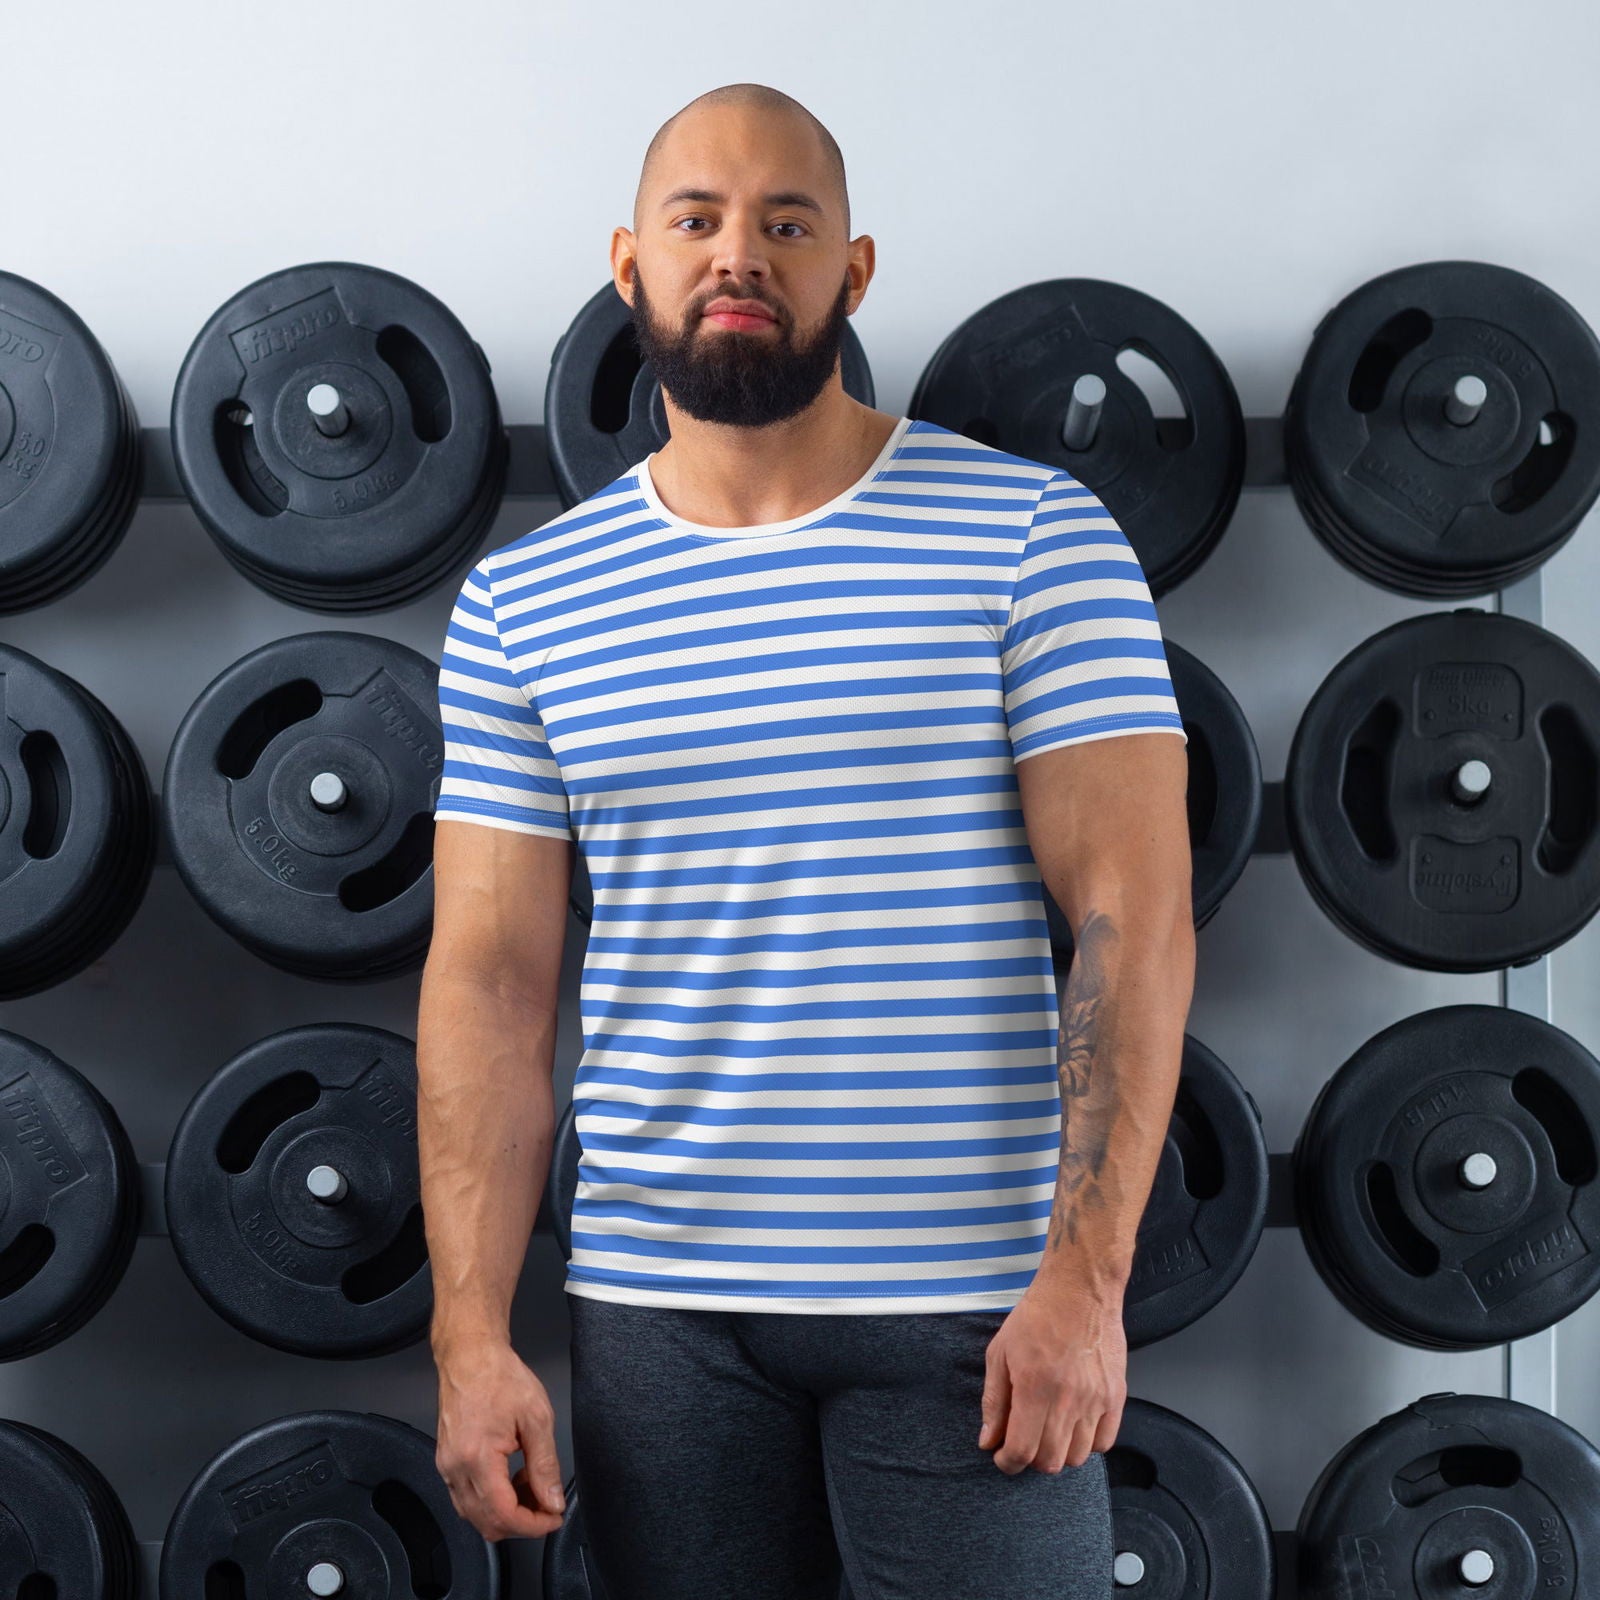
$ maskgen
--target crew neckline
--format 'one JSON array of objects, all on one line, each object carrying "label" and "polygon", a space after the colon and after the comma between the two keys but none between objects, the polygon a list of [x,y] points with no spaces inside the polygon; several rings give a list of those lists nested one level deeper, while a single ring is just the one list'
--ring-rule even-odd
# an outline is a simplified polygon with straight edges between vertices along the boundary
[{"label": "crew neckline", "polygon": [[715,527],[690,521],[670,511],[658,497],[648,465],[656,452],[652,452],[640,461],[635,468],[640,494],[653,514],[675,529],[693,537],[718,540],[770,536],[809,527],[834,513],[860,494],[881,472],[897,451],[911,423],[910,417],[901,416],[879,453],[862,476],[840,493],[822,505],[796,517],[782,521],[732,527]]}]

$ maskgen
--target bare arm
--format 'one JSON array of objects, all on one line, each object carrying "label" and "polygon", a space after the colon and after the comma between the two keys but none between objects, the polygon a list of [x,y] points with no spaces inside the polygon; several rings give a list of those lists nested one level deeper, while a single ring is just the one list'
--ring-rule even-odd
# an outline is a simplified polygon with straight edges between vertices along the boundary
[{"label": "bare arm", "polygon": [[431,947],[422,979],[418,1026],[418,1136],[423,1209],[435,1298],[431,1332],[436,1358],[463,1341],[509,1341],[510,1308],[549,1169],[556,1117],[552,1084],[559,988],[571,871],[571,842],[458,820],[440,820],[435,831],[435,916]]},{"label": "bare arm", "polygon": [[[541,1537],[561,1524],[564,1505],[552,1407],[542,1382],[517,1356],[510,1342],[510,1308],[550,1164],[554,1125],[552,1080],[559,988],[571,866],[572,841],[443,818],[434,829],[435,907],[433,938],[423,976],[418,1028],[419,1154],[424,1220],[434,1286],[432,1345],[440,1382],[436,1464],[457,1511],[488,1538]],[[507,1458],[521,1449],[524,1464],[511,1475]]]},{"label": "bare arm", "polygon": [[1042,752],[1016,764],[1027,837],[1045,883],[1073,929],[1076,950],[1061,999],[1058,1060],[1062,1111],[1060,1166],[1046,1246],[1035,1282],[1119,1301],[1132,1267],[1135,1235],[1150,1193],[1174,1103],[1194,973],[1191,865],[1186,808],[1187,751],[1172,734],[1144,733],[1102,739]]}]

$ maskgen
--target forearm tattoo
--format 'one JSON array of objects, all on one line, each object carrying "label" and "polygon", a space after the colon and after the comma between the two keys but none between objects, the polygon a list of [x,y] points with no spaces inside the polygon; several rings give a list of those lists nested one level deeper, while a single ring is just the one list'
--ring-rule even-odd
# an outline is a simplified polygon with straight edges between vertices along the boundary
[{"label": "forearm tattoo", "polygon": [[1077,1244],[1080,1219],[1107,1206],[1100,1182],[1117,1103],[1115,1072],[1111,1050],[1098,1051],[1101,1016],[1108,958],[1118,930],[1103,912],[1089,911],[1076,935],[1075,950],[1060,1008],[1058,1063],[1061,1103],[1061,1165],[1049,1239],[1050,1250]]}]

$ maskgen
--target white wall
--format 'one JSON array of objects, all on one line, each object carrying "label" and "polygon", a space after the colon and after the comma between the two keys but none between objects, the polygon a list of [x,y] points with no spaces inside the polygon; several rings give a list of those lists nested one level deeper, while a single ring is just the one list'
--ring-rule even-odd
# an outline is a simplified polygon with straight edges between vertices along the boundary
[{"label": "white wall", "polygon": [[[627,220],[643,145],[662,120],[704,88],[751,77],[794,93],[832,128],[848,163],[856,228],[877,239],[878,276],[854,322],[874,368],[880,407],[899,411],[942,334],[984,302],[1037,278],[1082,274],[1124,281],[1164,299],[1205,334],[1233,374],[1247,415],[1277,415],[1315,322],[1338,297],[1381,270],[1426,258],[1477,257],[1531,272],[1600,325],[1600,244],[1593,149],[1600,10],[1576,0],[1530,8],[1474,3],[959,5],[943,0],[844,7],[376,3],[131,6],[57,0],[6,30],[0,266],[39,281],[75,307],[110,350],[146,425],[164,425],[176,369],[200,323],[238,287],[272,269],[326,257],[369,261],[412,277],[445,299],[489,353],[507,420],[539,421],[550,350],[575,310],[606,279],[609,229]],[[159,1539],[176,1496],[204,1459],[250,1423],[310,1405],[366,1406],[433,1430],[436,1400],[427,1349],[345,1365],[275,1355],[223,1326],[188,1288],[164,1240],[144,1239],[119,1294],[81,1334],[0,1374],[0,1413],[57,1429],[106,1469],[144,1539]],[[1276,1527],[1290,1527],[1319,1465],[1357,1429],[1429,1389],[1500,1393],[1499,1354],[1429,1355],[1385,1341],[1348,1317],[1316,1278],[1293,1231],[1271,1231],[1235,1293],[1200,1324],[1131,1358],[1131,1390],[1186,1412],[1230,1446],[1261,1487]],[[97,1081],[124,1115],[142,1160],[158,1161],[188,1096],[224,1059],[261,1034],[302,1021],[349,1018],[414,1032],[416,978],[351,990],[282,976],[243,954],[192,905],[170,868],[158,868],[147,904],[102,964],[54,991],[0,1008],[0,1025],[38,1038]],[[146,506],[108,566],[63,602],[0,622],[0,636],[77,675],[126,721],[155,783],[180,715],[213,673],[263,639],[325,626],[362,627],[436,654],[452,591],[348,624],[277,605],[227,568],[185,507]],[[1257,1095],[1273,1150],[1287,1149],[1320,1081],[1378,1027],[1433,1004],[1498,998],[1494,979],[1420,975],[1365,955],[1315,911],[1288,858],[1256,858],[1202,939],[1193,1028]],[[1394,619],[1428,609],[1361,583],[1321,551],[1283,489],[1249,490],[1217,555],[1160,606],[1164,629],[1222,675],[1254,724],[1268,777],[1280,777],[1295,719],[1324,673],[1351,645]],[[566,1315],[556,1250],[536,1239],[518,1303],[517,1340],[565,1414]],[[1593,518],[1546,570],[1547,624],[1600,660],[1600,530]],[[1600,1438],[1599,1317],[1591,1307],[1562,1325],[1560,1413]],[[1555,1021],[1600,1050],[1594,927],[1554,957]],[[576,1059],[580,927],[569,934],[562,1093]],[[555,502],[508,502],[486,549],[555,514]]]}]

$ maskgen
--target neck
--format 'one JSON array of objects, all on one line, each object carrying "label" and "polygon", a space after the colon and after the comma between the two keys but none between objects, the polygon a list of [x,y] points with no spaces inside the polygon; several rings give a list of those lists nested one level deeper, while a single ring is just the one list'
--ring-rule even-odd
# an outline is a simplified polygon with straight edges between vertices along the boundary
[{"label": "neck", "polygon": [[859,478],[880,450],[899,419],[863,405],[845,393],[836,374],[815,402],[793,417],[758,429],[703,423],[679,411],[662,393],[672,437],[650,460],[650,475],[659,498],[674,514],[710,527],[738,527],[787,520],[827,502]]}]

